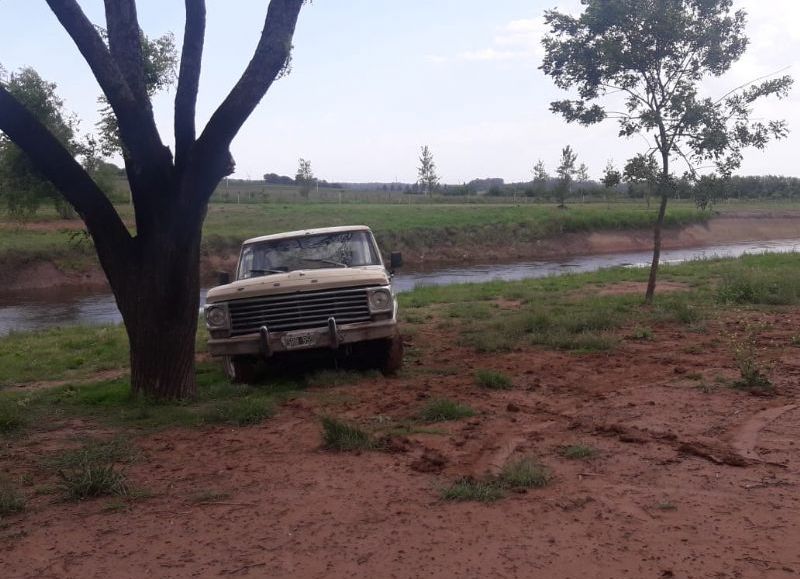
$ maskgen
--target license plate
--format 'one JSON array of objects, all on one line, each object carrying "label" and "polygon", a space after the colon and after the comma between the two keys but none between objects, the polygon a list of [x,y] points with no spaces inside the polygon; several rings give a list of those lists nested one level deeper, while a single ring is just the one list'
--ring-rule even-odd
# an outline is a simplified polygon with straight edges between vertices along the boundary
[{"label": "license plate", "polygon": [[312,333],[307,333],[305,334],[296,334],[283,336],[281,341],[286,349],[295,349],[307,347],[315,345],[316,341],[316,335]]}]

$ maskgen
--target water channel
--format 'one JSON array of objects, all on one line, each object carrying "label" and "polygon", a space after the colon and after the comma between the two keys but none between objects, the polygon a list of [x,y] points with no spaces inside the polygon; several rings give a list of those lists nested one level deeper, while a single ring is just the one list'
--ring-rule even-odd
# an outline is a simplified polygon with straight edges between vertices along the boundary
[{"label": "water channel", "polygon": [[[58,326],[85,324],[113,324],[121,321],[113,296],[108,292],[66,290],[58,289],[49,291],[0,294],[0,336],[16,331],[27,331]],[[420,286],[443,285],[501,280],[507,281],[538,278],[569,273],[590,272],[605,268],[621,266],[635,267],[648,265],[652,253],[645,251],[571,257],[563,260],[533,261],[451,267],[432,270],[404,270],[394,277],[396,291],[405,292]],[[800,239],[777,240],[723,244],[702,248],[662,251],[662,263],[677,263],[689,260],[718,257],[736,257],[746,254],[800,252]],[[205,301],[205,290],[201,290],[200,303]]]}]

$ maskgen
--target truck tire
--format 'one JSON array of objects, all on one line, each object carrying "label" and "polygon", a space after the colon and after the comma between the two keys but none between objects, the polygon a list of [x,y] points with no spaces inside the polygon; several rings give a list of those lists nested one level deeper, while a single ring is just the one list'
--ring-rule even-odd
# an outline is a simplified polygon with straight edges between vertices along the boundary
[{"label": "truck tire", "polygon": [[257,362],[254,358],[246,356],[225,356],[223,359],[223,365],[225,373],[232,383],[253,384],[256,378],[256,366]]},{"label": "truck tire", "polygon": [[401,334],[397,334],[391,338],[381,341],[380,354],[380,364],[379,368],[382,373],[387,376],[393,375],[402,368],[404,349]]}]

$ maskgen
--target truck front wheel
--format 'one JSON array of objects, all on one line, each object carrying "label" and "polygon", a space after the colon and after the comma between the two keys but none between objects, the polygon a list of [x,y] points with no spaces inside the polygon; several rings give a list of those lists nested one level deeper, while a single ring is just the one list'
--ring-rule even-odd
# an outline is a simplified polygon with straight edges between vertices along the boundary
[{"label": "truck front wheel", "polygon": [[254,358],[246,356],[226,356],[223,360],[224,371],[231,382],[235,383],[250,384],[254,383],[256,378],[256,366],[257,362]]}]

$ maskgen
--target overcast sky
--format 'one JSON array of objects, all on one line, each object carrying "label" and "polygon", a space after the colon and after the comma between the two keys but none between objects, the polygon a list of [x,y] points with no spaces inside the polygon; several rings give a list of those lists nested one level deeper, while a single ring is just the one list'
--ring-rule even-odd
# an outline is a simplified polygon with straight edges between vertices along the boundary
[{"label": "overcast sky", "polygon": [[[236,178],[259,178],[266,172],[294,175],[299,156],[311,160],[315,176],[332,181],[415,181],[420,145],[430,145],[443,182],[458,183],[478,177],[501,177],[508,181],[529,180],[532,165],[541,158],[552,172],[563,146],[570,143],[596,179],[610,157],[619,164],[646,146],[641,139],[620,140],[612,122],[590,128],[568,125],[548,111],[548,104],[563,96],[540,71],[543,10],[556,7],[578,14],[579,0],[383,0],[315,0],[302,10],[295,36],[292,74],[276,83],[235,140],[232,150],[237,163]],[[0,0],[0,62],[8,71],[31,65],[46,79],[56,83],[68,109],[80,115],[83,130],[90,131],[97,119],[96,98],[100,92],[87,66],[43,0]],[[268,0],[208,0],[207,38],[198,109],[198,126],[202,126],[244,69],[258,40]],[[800,54],[800,0],[735,0],[749,15],[750,50],[726,77],[709,84],[709,94],[719,94],[748,80],[787,67],[797,77]],[[793,131],[788,139],[771,145],[766,152],[747,151],[741,174],[780,174],[800,176],[797,154],[800,138],[800,86],[787,100],[770,102],[757,108],[757,118],[785,118]],[[139,0],[140,25],[151,38],[172,30],[180,46],[183,28],[183,0]],[[172,93],[158,96],[154,105],[164,141],[172,146]],[[82,7],[95,23],[103,25],[102,0],[81,0]]]}]

